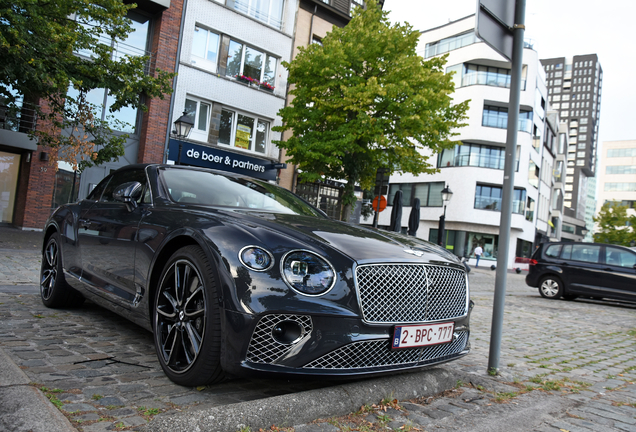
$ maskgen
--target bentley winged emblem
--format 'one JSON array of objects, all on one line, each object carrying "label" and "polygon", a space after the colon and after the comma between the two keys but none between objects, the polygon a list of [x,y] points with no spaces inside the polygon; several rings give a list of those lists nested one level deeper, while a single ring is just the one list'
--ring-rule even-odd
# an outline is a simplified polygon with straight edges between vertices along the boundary
[{"label": "bentley winged emblem", "polygon": [[405,249],[404,252],[414,255],[418,257],[420,257],[424,255],[424,252],[416,250],[410,249]]}]

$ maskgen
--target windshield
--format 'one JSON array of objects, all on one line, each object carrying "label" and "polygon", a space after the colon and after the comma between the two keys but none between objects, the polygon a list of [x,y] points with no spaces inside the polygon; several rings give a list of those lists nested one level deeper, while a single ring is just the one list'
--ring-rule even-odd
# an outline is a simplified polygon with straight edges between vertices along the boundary
[{"label": "windshield", "polygon": [[161,176],[172,200],[179,203],[186,203],[266,211],[276,213],[294,214],[324,217],[324,215],[304,201],[285,189],[259,180],[244,178],[232,178],[216,173],[196,170],[167,168],[161,170]]}]

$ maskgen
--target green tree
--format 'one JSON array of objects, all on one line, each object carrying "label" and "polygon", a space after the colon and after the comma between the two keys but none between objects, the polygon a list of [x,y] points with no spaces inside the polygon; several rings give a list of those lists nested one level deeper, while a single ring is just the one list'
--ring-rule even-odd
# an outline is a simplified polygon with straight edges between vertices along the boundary
[{"label": "green tree", "polygon": [[124,4],[122,0],[102,0],[95,2],[80,0],[66,0],[46,1],[19,0],[11,2],[5,1],[0,2],[0,56],[3,60],[0,66],[0,104],[15,112],[20,112],[22,100],[27,104],[34,103],[39,123],[38,132],[30,132],[38,137],[39,143],[58,150],[53,155],[69,162],[77,169],[102,163],[124,154],[124,143],[127,135],[115,134],[111,128],[114,124],[95,115],[95,106],[87,102],[86,95],[92,89],[107,89],[114,100],[109,112],[114,112],[123,107],[133,107],[146,111],[144,100],[170,93],[173,74],[157,69],[152,76],[146,73],[149,63],[149,57],[116,54],[117,43],[124,41],[132,28],[126,15],[136,4]]},{"label": "green tree", "polygon": [[594,233],[594,242],[603,243],[627,246],[636,241],[636,215],[628,216],[627,211],[627,206],[622,205],[617,201],[612,201],[604,204],[596,217],[592,218],[601,231]]},{"label": "green tree", "polygon": [[451,96],[455,88],[451,76],[444,73],[445,56],[425,60],[415,53],[420,33],[407,24],[390,24],[386,14],[372,0],[367,2],[367,9],[356,8],[351,21],[343,28],[334,28],[322,41],[322,45],[314,44],[301,48],[292,63],[282,63],[289,71],[289,82],[295,86],[290,91],[294,98],[292,104],[279,111],[284,125],[273,129],[279,131],[292,130],[293,136],[287,140],[275,142],[301,170],[301,180],[312,181],[324,178],[343,179],[347,181],[343,197],[345,208],[343,220],[347,219],[352,206],[355,202],[354,187],[357,183],[364,189],[370,188],[374,182],[377,168],[386,167],[390,172],[431,173],[438,171],[420,150],[428,148],[437,153],[454,145],[450,138],[453,130],[464,125],[468,101],[454,104]]}]

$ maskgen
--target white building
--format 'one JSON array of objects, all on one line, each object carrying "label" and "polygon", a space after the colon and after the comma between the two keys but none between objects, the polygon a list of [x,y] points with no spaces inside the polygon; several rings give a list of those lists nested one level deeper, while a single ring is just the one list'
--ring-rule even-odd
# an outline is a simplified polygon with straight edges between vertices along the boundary
[{"label": "white building", "polygon": [[[415,176],[408,174],[391,176],[387,203],[391,204],[395,193],[399,188],[404,193],[403,230],[407,227],[412,200],[417,197],[421,203],[421,223],[416,236],[437,243],[439,217],[444,213],[440,191],[447,185],[454,192],[446,207],[446,247],[457,255],[472,257],[474,248],[480,244],[484,250],[481,263],[487,265],[494,264],[497,257],[505,152],[511,66],[508,61],[476,37],[474,33],[475,17],[471,16],[421,33],[419,51],[425,58],[448,53],[447,72],[454,72],[456,87],[454,98],[459,101],[470,100],[467,126],[458,130],[458,145],[431,159],[441,171],[437,174]],[[556,137],[555,126],[549,136],[544,133],[546,125],[547,95],[544,72],[536,52],[530,47],[525,47],[523,55],[522,82],[520,100],[519,131],[517,138],[516,165],[508,267],[515,267],[515,257],[528,257],[532,251],[537,227],[552,236],[556,233],[550,230],[554,213],[551,205],[554,176]],[[379,225],[389,226],[390,207],[380,215]],[[543,163],[545,175],[540,170]]]},{"label": "white building", "polygon": [[253,0],[224,1],[189,0],[183,24],[178,76],[171,116],[173,123],[185,112],[195,124],[186,142],[171,139],[166,157],[169,161],[208,167],[232,171],[270,180],[276,179],[276,164],[279,158],[279,150],[271,141],[280,139],[280,133],[271,131],[272,127],[282,124],[277,112],[284,106],[287,86],[287,71],[280,62],[290,60],[298,0],[273,0],[269,2],[257,2]]},{"label": "white building", "polygon": [[599,186],[599,196],[597,201],[596,214],[599,212],[603,204],[609,201],[618,201],[620,204],[628,207],[628,215],[636,215],[636,140],[625,140],[621,141],[609,141],[603,142],[602,153],[600,159],[600,168],[597,173]]}]

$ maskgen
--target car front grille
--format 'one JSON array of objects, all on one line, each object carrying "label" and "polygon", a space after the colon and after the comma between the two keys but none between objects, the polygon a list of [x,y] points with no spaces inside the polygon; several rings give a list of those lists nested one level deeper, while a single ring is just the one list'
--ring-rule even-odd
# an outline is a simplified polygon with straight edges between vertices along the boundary
[{"label": "car front grille", "polygon": [[468,339],[468,331],[459,331],[452,342],[438,345],[428,346],[417,349],[407,349],[395,350],[391,349],[391,339],[385,339],[354,342],[339,348],[307,364],[303,368],[312,369],[326,369],[330,370],[382,368],[389,369],[393,367],[409,365],[416,366],[448,360],[456,356],[466,348]]},{"label": "car front grille", "polygon": [[356,268],[356,282],[363,318],[366,322],[387,324],[423,322],[456,318],[466,314],[468,305],[467,298],[467,285],[465,272],[459,269],[442,266],[418,264],[378,264],[376,265],[361,265]]},{"label": "car front grille", "polygon": [[[256,363],[271,364],[292,350],[295,345],[310,334],[312,329],[312,320],[310,316],[300,315],[278,314],[273,314],[262,317],[254,330],[246,356],[247,360]],[[302,329],[302,337],[298,339],[295,343],[285,344],[279,342],[275,340],[272,334],[273,328],[278,324],[285,321],[292,321],[298,323]]]}]

